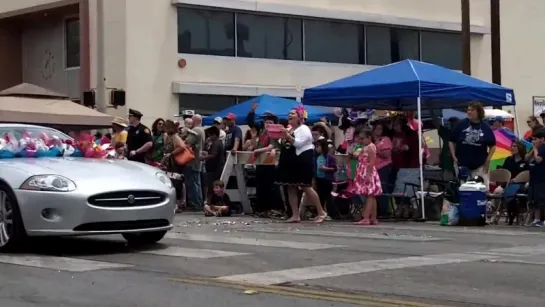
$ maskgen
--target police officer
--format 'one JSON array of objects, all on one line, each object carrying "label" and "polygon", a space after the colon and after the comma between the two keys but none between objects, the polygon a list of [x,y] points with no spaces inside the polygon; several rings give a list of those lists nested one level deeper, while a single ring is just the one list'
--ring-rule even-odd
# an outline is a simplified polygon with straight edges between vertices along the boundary
[{"label": "police officer", "polygon": [[138,111],[133,109],[129,109],[129,121],[130,127],[128,131],[127,140],[128,159],[134,161],[145,163],[145,158],[147,153],[152,149],[153,145],[153,141],[151,133],[149,129],[144,125],[140,121],[142,117],[142,113]]}]

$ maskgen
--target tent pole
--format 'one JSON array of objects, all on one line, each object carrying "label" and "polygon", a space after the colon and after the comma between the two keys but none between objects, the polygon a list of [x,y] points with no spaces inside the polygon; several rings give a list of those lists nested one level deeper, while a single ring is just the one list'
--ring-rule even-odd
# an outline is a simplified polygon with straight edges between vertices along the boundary
[{"label": "tent pole", "polygon": [[515,118],[514,119],[514,123],[517,135],[520,137],[521,136],[520,131],[518,120],[517,111],[516,105],[514,105],[513,108]]},{"label": "tent pole", "polygon": [[422,138],[423,134],[422,130],[423,126],[421,107],[421,99],[420,94],[417,100],[417,105],[418,119],[419,123],[418,126],[418,130],[419,138],[418,136],[419,144],[419,159],[420,187],[421,206],[422,216],[422,221],[426,220],[425,210],[424,195],[424,184],[423,171],[424,167],[423,162],[423,153],[424,155],[423,146],[423,142]]}]

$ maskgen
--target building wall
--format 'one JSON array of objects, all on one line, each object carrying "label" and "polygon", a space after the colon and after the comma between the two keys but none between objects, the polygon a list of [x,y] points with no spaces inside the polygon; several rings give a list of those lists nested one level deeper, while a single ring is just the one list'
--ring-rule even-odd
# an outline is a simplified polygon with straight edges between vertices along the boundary
[{"label": "building wall", "polygon": [[23,82],[34,84],[69,96],[76,99],[80,97],[79,71],[79,67],[67,68],[67,62],[65,48],[65,25],[66,19],[47,19],[40,22],[27,23],[22,29],[22,62]]},{"label": "building wall", "polygon": [[532,96],[545,96],[545,67],[544,54],[545,42],[541,39],[545,34],[545,28],[541,17],[545,12],[545,2],[536,0],[526,0],[522,6],[510,1],[501,1],[501,42],[502,64],[502,81],[503,85],[514,88],[517,104],[516,108],[518,125],[522,134],[528,129],[526,122],[527,116],[532,115]]},{"label": "building wall", "polygon": [[[117,0],[115,1],[105,1],[105,41],[106,51],[106,83],[108,88],[121,88],[126,90],[127,106],[118,109],[108,108],[108,113],[125,117],[129,108],[135,108],[144,114],[143,122],[150,125],[157,117],[170,118],[178,111],[178,99],[172,92],[172,84],[175,75],[177,56],[177,24],[176,11],[169,0]],[[91,88],[96,87],[97,81],[96,68],[98,63],[96,56],[97,29],[96,24],[96,0],[90,0],[91,82]]]},{"label": "building wall", "polygon": [[68,5],[73,4],[78,2],[78,0],[4,0],[0,2],[0,18],[12,16],[54,8]]},{"label": "building wall", "polygon": [[2,22],[0,19],[0,66],[4,72],[9,72],[7,73],[0,73],[0,91],[2,90],[22,83],[23,78],[22,71],[22,61],[21,56],[22,52],[21,33],[20,29],[14,24],[7,22]]}]

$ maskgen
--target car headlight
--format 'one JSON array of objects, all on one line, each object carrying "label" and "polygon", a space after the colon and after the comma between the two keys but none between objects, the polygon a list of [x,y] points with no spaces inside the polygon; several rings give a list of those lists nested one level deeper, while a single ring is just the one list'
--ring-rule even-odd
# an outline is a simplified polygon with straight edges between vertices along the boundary
[{"label": "car headlight", "polygon": [[38,176],[33,176],[28,179],[21,185],[20,189],[25,190],[45,191],[58,192],[69,192],[75,190],[76,186],[74,182],[67,178],[62,176],[56,175],[36,175]]},{"label": "car headlight", "polygon": [[159,172],[155,174],[157,175],[156,176],[159,180],[170,188],[172,188],[172,184],[171,180],[167,177],[165,173]]}]

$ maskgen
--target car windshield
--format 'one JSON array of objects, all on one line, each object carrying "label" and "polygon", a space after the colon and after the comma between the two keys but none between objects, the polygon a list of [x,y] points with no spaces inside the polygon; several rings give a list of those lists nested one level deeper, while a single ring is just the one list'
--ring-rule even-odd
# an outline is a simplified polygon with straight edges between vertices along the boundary
[{"label": "car windshield", "polygon": [[45,127],[29,126],[0,126],[0,138],[7,134],[12,133],[17,140],[21,139],[26,132],[30,133],[31,137],[35,138],[39,138],[42,133],[45,133],[48,137],[52,138],[53,137],[57,137],[62,140],[71,140],[71,137],[57,130],[50,128]]}]

